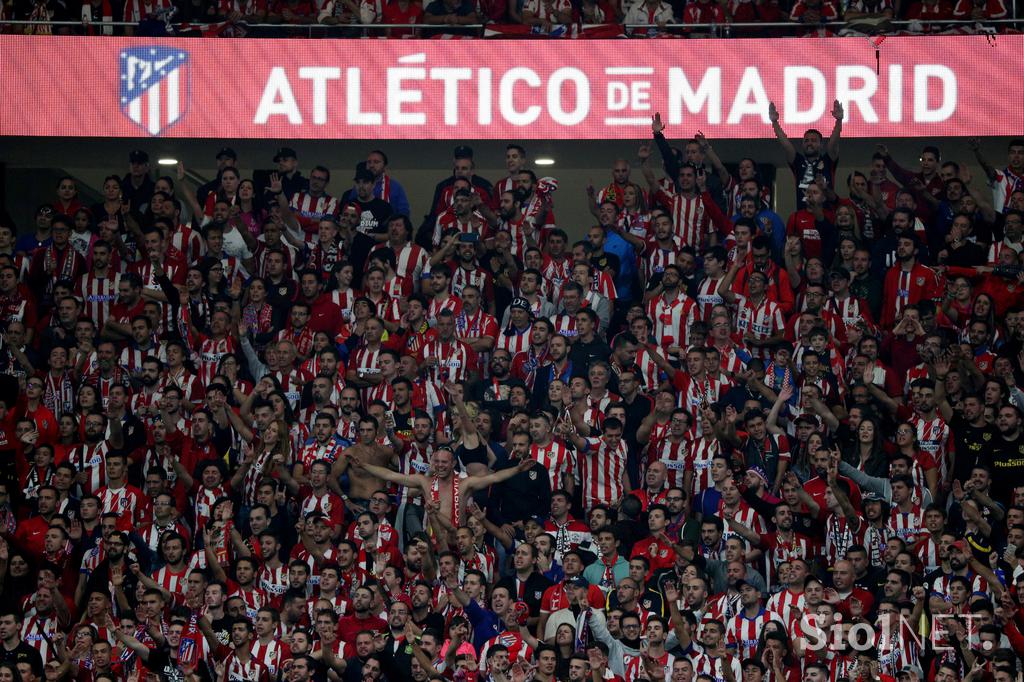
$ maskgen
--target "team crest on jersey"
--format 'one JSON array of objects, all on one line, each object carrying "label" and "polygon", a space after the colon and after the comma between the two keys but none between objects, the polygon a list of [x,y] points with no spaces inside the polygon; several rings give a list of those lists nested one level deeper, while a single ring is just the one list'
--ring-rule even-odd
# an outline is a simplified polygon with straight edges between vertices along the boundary
[{"label": "team crest on jersey", "polygon": [[189,54],[185,50],[162,46],[127,48],[121,51],[119,60],[120,84],[119,100],[121,109],[127,118],[153,136],[159,135],[182,118],[187,112],[189,88]]},{"label": "team crest on jersey", "polygon": [[531,480],[536,480],[537,478],[537,472],[534,470],[530,470],[528,475]]},{"label": "team crest on jersey", "polygon": [[925,278],[923,277],[918,277],[915,279],[915,283],[919,286],[923,286],[925,283]]}]

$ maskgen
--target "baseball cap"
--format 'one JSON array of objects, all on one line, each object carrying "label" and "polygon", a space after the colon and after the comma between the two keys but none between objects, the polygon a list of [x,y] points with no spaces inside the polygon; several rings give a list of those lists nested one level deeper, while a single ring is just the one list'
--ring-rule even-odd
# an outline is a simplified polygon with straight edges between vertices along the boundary
[{"label": "baseball cap", "polygon": [[956,549],[965,554],[971,554],[971,551],[966,542],[966,541],[961,539],[954,542],[950,544],[950,549]]},{"label": "baseball cap", "polygon": [[848,280],[851,279],[851,273],[846,267],[842,266],[836,266],[830,271],[829,276],[832,277],[838,277],[843,278]]},{"label": "baseball cap", "polygon": [[327,522],[328,517],[321,512],[317,511],[309,512],[305,517],[305,521],[308,523],[320,520]]},{"label": "baseball cap", "polygon": [[527,311],[527,312],[531,312],[531,308],[530,304],[528,300],[522,297],[515,297],[510,306],[512,308],[516,308]]},{"label": "baseball cap", "polygon": [[280,147],[276,152],[272,160],[276,163],[285,158],[297,158],[297,154],[293,148],[287,147]]},{"label": "baseball cap", "polygon": [[149,157],[148,153],[142,150],[134,150],[129,153],[129,159],[130,163],[149,163]]},{"label": "baseball cap", "polygon": [[767,476],[765,472],[761,467],[755,465],[748,468],[749,472],[754,474],[765,482],[766,484],[769,483]]},{"label": "baseball cap", "polygon": [[862,502],[882,502],[883,498],[877,493],[872,491],[869,491],[862,494]]},{"label": "baseball cap", "polygon": [[237,160],[237,156],[236,151],[229,147],[222,147],[217,153],[215,157],[216,159],[220,159],[221,157],[225,157]]},{"label": "baseball cap", "polygon": [[924,680],[924,674],[921,668],[917,666],[913,665],[906,665],[900,669],[899,674],[903,674],[905,673],[912,674],[916,676],[918,680]]},{"label": "baseball cap", "polygon": [[453,155],[454,159],[473,159],[473,152],[472,148],[466,145],[459,145],[454,148]]}]

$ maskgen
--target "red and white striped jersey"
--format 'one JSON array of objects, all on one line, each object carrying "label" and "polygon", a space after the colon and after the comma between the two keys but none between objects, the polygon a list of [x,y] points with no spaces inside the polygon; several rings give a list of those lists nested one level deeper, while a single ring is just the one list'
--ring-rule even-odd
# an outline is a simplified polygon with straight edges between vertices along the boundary
[{"label": "red and white striped jersey", "polygon": [[589,511],[596,504],[611,504],[622,498],[625,492],[624,475],[628,449],[625,441],[621,440],[616,448],[610,449],[603,438],[586,438],[586,449],[579,453],[579,468],[583,489],[583,500],[585,509]]},{"label": "red and white striped jersey", "polygon": [[[52,638],[61,630],[55,615],[48,617],[43,617],[34,614],[25,616],[21,631],[21,639],[30,646],[37,649],[44,665],[55,659],[56,653],[52,644]],[[62,599],[62,595],[56,597]]]},{"label": "red and white striped jersey", "polygon": [[242,488],[243,503],[249,505],[253,505],[257,503],[256,496],[258,487],[266,472],[270,472],[272,468],[272,452],[269,450],[263,450],[255,459],[248,469],[243,479]]},{"label": "red and white striped jersey", "polygon": [[330,300],[340,308],[343,321],[349,321],[352,317],[352,306],[357,296],[354,290],[349,286],[345,291],[337,290],[330,292]]},{"label": "red and white striped jersey", "polygon": [[[525,216],[521,216],[520,219],[515,221],[503,220],[499,226],[498,231],[504,231],[509,233],[511,238],[512,244],[511,251],[514,256],[521,259],[529,245],[529,241],[527,237],[527,232],[532,229],[530,225],[526,220]],[[533,241],[536,242],[536,233],[534,230],[533,237]]]},{"label": "red and white striped jersey", "polygon": [[640,370],[644,381],[643,386],[646,392],[651,392],[655,390],[661,382],[662,374],[662,370],[655,361],[651,351],[641,345],[638,349],[636,357],[636,363]]},{"label": "red and white striped jersey", "polygon": [[62,415],[74,412],[76,385],[72,372],[65,370],[55,376],[52,370],[44,375],[44,387],[43,402],[45,406],[53,412],[55,418],[60,419]]},{"label": "red and white striped jersey", "polygon": [[496,347],[505,349],[514,357],[519,353],[523,353],[529,350],[529,339],[530,333],[535,327],[531,325],[521,332],[510,325],[502,330],[498,337],[498,342]]},{"label": "red and white striped jersey", "polygon": [[[740,500],[736,509],[731,512],[726,509],[723,500],[719,501],[718,515],[724,520],[730,517],[736,521],[760,534],[767,531],[767,525],[762,516],[742,500]],[[724,539],[731,537],[740,537],[727,526],[723,534]]]},{"label": "red and white striped jersey", "polygon": [[677,406],[689,410],[693,418],[692,422],[699,433],[699,416],[702,405],[714,404],[732,387],[730,382],[717,378],[711,378],[695,379],[692,375],[677,372],[673,382],[677,392]]},{"label": "red and white striped jersey", "polygon": [[932,455],[939,467],[939,481],[945,481],[954,447],[952,431],[942,417],[937,412],[934,419],[927,420],[917,415],[909,420],[916,428],[920,448],[926,452]]},{"label": "red and white striped jersey", "polygon": [[[989,590],[987,581],[981,575],[977,575],[969,571],[965,577],[969,582],[971,586],[970,593],[986,594]],[[944,575],[936,577],[931,586],[931,591],[937,594],[947,597],[949,596],[949,584],[954,574]]]},{"label": "red and white striped jersey", "polygon": [[452,267],[452,275],[449,286],[451,294],[460,298],[465,287],[469,285],[477,287],[481,292],[484,301],[493,300],[493,278],[490,273],[478,267],[469,269],[461,267]]},{"label": "red and white striped jersey", "polygon": [[793,620],[801,615],[805,607],[805,596],[803,592],[797,594],[788,589],[784,589],[770,597],[766,605],[766,609],[771,612],[778,615],[786,623],[792,623]]},{"label": "red and white striped jersey", "polygon": [[563,335],[571,342],[578,334],[576,327],[576,317],[572,314],[563,313],[551,316],[550,319],[554,327],[554,333]]},{"label": "red and white striped jersey", "polygon": [[903,512],[895,505],[890,513],[889,527],[895,536],[901,538],[909,545],[913,545],[917,538],[928,532],[924,525],[924,510],[920,504],[914,504],[909,512]]},{"label": "red and white striped jersey", "polygon": [[434,297],[430,297],[427,315],[428,320],[432,326],[436,321],[437,317],[442,310],[449,310],[456,316],[462,311],[462,304],[461,299],[456,296],[448,295],[441,299]]},{"label": "red and white striped jersey", "polygon": [[704,675],[710,675],[718,682],[724,682],[725,677],[722,671],[722,666],[727,665],[731,668],[733,675],[733,679],[738,680],[742,679],[742,671],[739,658],[730,654],[723,657],[712,657],[703,652],[698,654],[689,656],[695,676]]},{"label": "red and white striped jersey", "polygon": [[[395,251],[396,260],[395,271],[398,276],[412,282],[414,287],[417,288],[423,270],[428,266],[429,256],[423,248],[410,242]],[[382,249],[387,247],[396,249],[387,242],[375,246],[374,250]]]},{"label": "red and white striped jersey", "polygon": [[138,520],[138,516],[151,506],[151,502],[141,490],[131,485],[126,485],[117,489],[106,487],[97,490],[95,494],[101,499],[102,513],[116,513],[119,517],[119,527],[124,525],[126,530],[131,528],[134,523]]},{"label": "red and white striped jersey", "polygon": [[183,224],[179,224],[174,232],[170,235],[169,240],[171,247],[181,253],[187,263],[193,263],[199,260],[205,253],[205,244],[199,231]]},{"label": "red and white striped jersey", "polygon": [[692,497],[716,485],[711,478],[711,462],[722,450],[722,445],[717,438],[709,437],[714,434],[708,434],[694,439],[690,444],[690,451],[686,461],[686,468],[693,472],[693,487],[689,492]]},{"label": "red and white striped jersey", "polygon": [[264,643],[258,638],[252,643],[251,655],[258,661],[266,667],[271,677],[275,679],[280,669],[283,662],[291,659],[292,655],[289,646],[285,643],[281,642],[278,638],[272,637],[268,642]]},{"label": "red and white striped jersey", "polygon": [[271,678],[269,672],[265,666],[254,657],[250,657],[244,665],[237,657],[232,649],[222,645],[221,649],[230,652],[223,660],[223,675],[218,682],[268,682]]},{"label": "red and white striped jersey", "polygon": [[682,487],[684,482],[684,476],[691,445],[690,441],[684,437],[678,442],[674,442],[667,436],[656,443],[652,443],[648,450],[648,464],[658,460],[666,466],[667,472],[667,482],[670,487]]},{"label": "red and white striped jersey", "polygon": [[530,456],[549,471],[551,490],[564,489],[566,480],[571,480],[576,470],[576,462],[574,454],[561,441],[553,440],[543,448],[537,444],[530,445]]},{"label": "red and white striped jersey", "polygon": [[121,352],[118,363],[124,370],[130,373],[141,371],[143,359],[150,353],[137,348],[125,347]]},{"label": "red and white striped jersey", "polygon": [[447,209],[437,217],[433,233],[432,242],[435,249],[441,244],[442,237],[445,232],[454,228],[461,234],[475,233],[481,236],[481,241],[484,237],[486,225],[484,218],[479,212],[475,211],[470,215],[468,220],[461,220],[453,209]]},{"label": "red and white striped jersey", "polygon": [[246,617],[254,621],[257,611],[261,608],[269,604],[269,597],[263,589],[258,586],[258,583],[254,582],[251,587],[245,588],[232,581],[229,585],[230,591],[228,597],[239,597],[245,603]]},{"label": "red and white striped jersey", "polygon": [[361,371],[365,375],[380,374],[379,359],[380,352],[383,348],[372,349],[361,345],[350,357],[347,365],[347,369]]},{"label": "red and white striped jersey", "polygon": [[827,299],[824,307],[840,320],[848,327],[853,327],[860,321],[872,322],[872,316],[868,305],[863,299],[855,297],[851,295],[843,299],[838,299],[833,295]]},{"label": "red and white striped jersey", "polygon": [[770,621],[782,622],[778,615],[763,608],[754,618],[748,618],[742,611],[727,623],[726,630],[727,644],[736,648],[736,656],[743,660],[751,657],[755,654],[761,631],[766,623]]},{"label": "red and white striped jersey", "polygon": [[694,247],[699,253],[706,245],[707,236],[715,231],[704,195],[698,194],[688,197],[672,190],[661,190],[654,195],[654,200],[669,212],[674,228],[674,234],[680,237],[683,245]]},{"label": "red and white striped jersey", "polygon": [[[433,445],[429,443],[421,443],[412,439],[408,444],[399,459],[399,472],[406,475],[426,475],[430,466],[429,462],[433,451]],[[419,496],[413,497],[409,493],[416,494],[417,490],[411,490],[406,486],[400,486],[400,503],[407,503],[411,501],[416,504],[422,504],[422,500]]]},{"label": "red and white striped jersey", "polygon": [[110,449],[106,440],[94,445],[82,444],[73,448],[68,455],[68,460],[79,472],[87,472],[86,482],[81,485],[84,495],[94,494],[106,484],[105,459]]},{"label": "red and white striped jersey", "polygon": [[570,279],[572,271],[572,258],[564,258],[556,259],[546,255],[543,258],[541,272],[544,280],[547,284],[548,288],[552,295],[551,302],[556,305],[562,290],[563,285]]},{"label": "red and white striped jersey", "polygon": [[[625,664],[624,669],[626,682],[633,682],[637,680],[649,680],[642,658],[638,656],[627,655],[624,658]],[[661,679],[671,679],[672,675],[672,669],[675,659],[674,655],[666,651],[663,655],[655,660],[663,670],[665,677]]]},{"label": "red and white striped jersey", "polygon": [[654,322],[654,337],[663,350],[671,346],[687,347],[689,343],[689,330],[696,318],[696,302],[681,291],[670,301],[666,300],[663,294],[651,300],[647,306],[648,315]]},{"label": "red and white striped jersey", "polygon": [[85,315],[96,323],[97,329],[102,329],[110,313],[110,307],[117,300],[120,274],[100,278],[95,276],[91,271],[83,275],[76,283],[75,293],[83,302]]},{"label": "red and white striped jersey", "polygon": [[171,531],[176,532],[186,538],[189,538],[189,531],[185,526],[178,522],[171,522],[165,526],[161,526],[154,520],[143,528],[140,533],[144,543],[151,551],[155,552],[158,550],[161,537],[166,533]]},{"label": "red and white striped jersey", "polygon": [[682,243],[678,236],[672,236],[672,244],[668,247],[663,247],[655,240],[648,240],[642,263],[645,279],[649,281],[656,275],[662,273],[667,266],[677,262]]},{"label": "red and white striped jersey", "polygon": [[469,372],[475,370],[478,362],[477,355],[467,344],[457,340],[446,342],[436,339],[422,346],[418,354],[418,361],[421,367],[427,358],[436,358],[436,364],[427,368],[426,373],[427,378],[437,386],[442,386],[449,381],[462,382],[468,378]]},{"label": "red and white striped jersey", "polygon": [[165,566],[158,570],[154,578],[155,582],[173,595],[178,595],[183,596],[187,593],[189,568],[187,564],[179,571],[175,572],[169,566]]},{"label": "red and white striped jersey", "polygon": [[707,605],[702,619],[702,623],[711,620],[718,620],[726,624],[733,619],[741,609],[740,598],[739,592],[733,593],[727,591],[711,597],[707,601]]},{"label": "red and white striped jersey", "polygon": [[257,582],[261,588],[270,596],[272,601],[280,600],[287,591],[289,586],[288,571],[288,566],[283,564],[275,568],[272,568],[265,565],[260,569],[257,578]]},{"label": "red and white striped jersey", "polygon": [[234,338],[229,336],[219,340],[202,336],[198,350],[198,375],[201,385],[205,386],[211,382],[216,373],[221,359],[229,353],[238,352],[237,344]]},{"label": "red and white striped jersey", "polygon": [[321,443],[314,438],[305,443],[300,453],[296,463],[302,465],[304,472],[309,472],[314,462],[320,460],[324,460],[332,464],[336,462],[341,452],[344,448],[344,443],[338,438],[332,437],[325,443]]},{"label": "red and white striped jersey", "polygon": [[[766,340],[778,332],[784,331],[785,325],[781,309],[776,303],[765,298],[758,306],[746,297],[736,294],[738,305],[736,328],[741,338],[749,331],[757,340]],[[766,359],[770,357],[771,349],[766,347],[751,347],[750,351],[752,356]]]},{"label": "red and white striped jersey", "polygon": [[326,194],[316,197],[311,196],[308,191],[294,193],[290,205],[294,215],[308,238],[315,239],[318,231],[319,221],[326,217],[332,217],[337,216],[339,209],[339,203],[337,198]]},{"label": "red and white striped jersey", "polygon": [[212,489],[201,486],[193,498],[194,505],[194,513],[197,528],[205,528],[207,523],[210,519],[213,505],[220,497],[224,497],[227,494],[224,488],[220,486]]},{"label": "red and white striped jersey", "polygon": [[921,562],[924,567],[925,574],[935,571],[941,566],[941,560],[939,556],[939,549],[938,544],[929,533],[919,538],[914,548],[914,552]]},{"label": "red and white striped jersey", "polygon": [[859,517],[858,523],[852,525],[844,515],[837,515],[833,513],[827,518],[825,526],[825,543],[823,549],[823,554],[828,565],[834,565],[839,559],[845,559],[847,550],[852,546],[863,543],[865,532],[868,526],[867,522]]},{"label": "red and white striped jersey", "polygon": [[[1007,167],[995,171],[995,178],[991,181],[993,204],[993,210],[998,213],[1004,211],[1008,205],[1013,192],[1024,190],[1024,176],[1017,175]],[[996,18],[990,16],[987,18]]]},{"label": "red and white striped jersey", "polygon": [[718,289],[723,277],[714,278],[708,277],[704,277],[698,285],[696,294],[697,312],[697,319],[707,322],[710,318],[712,310],[715,306],[724,304],[724,300],[718,293]]},{"label": "red and white striped jersey", "polygon": [[546,21],[557,24],[558,22],[558,13],[563,12],[572,12],[572,7],[569,0],[553,0],[550,2],[543,0],[527,0],[522,10],[532,12],[539,18]]}]

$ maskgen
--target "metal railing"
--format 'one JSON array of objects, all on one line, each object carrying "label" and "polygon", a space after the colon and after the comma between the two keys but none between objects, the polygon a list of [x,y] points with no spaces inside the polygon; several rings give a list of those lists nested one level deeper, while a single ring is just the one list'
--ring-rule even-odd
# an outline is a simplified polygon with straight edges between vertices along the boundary
[{"label": "metal railing", "polygon": [[[478,37],[484,37],[484,31],[490,24],[373,24],[353,23],[329,25],[318,24],[250,23],[242,22],[187,22],[168,24],[169,35],[201,31],[206,26],[228,23],[250,30],[279,32],[294,35],[299,32],[306,32],[309,37],[351,38],[376,37],[374,33],[381,30],[396,29],[442,33],[449,31],[464,35],[469,31],[475,32]],[[716,37],[728,38],[733,31],[744,33],[780,29],[797,33],[810,29],[825,28],[838,31],[848,26],[860,26],[860,22],[833,21],[808,24],[786,21],[768,22],[681,23],[655,24],[622,24],[610,21],[609,25],[619,25],[627,32],[650,29],[692,33],[707,32]],[[119,21],[88,22],[80,20],[1,20],[0,33],[6,27],[28,26],[35,27],[69,27],[101,31],[108,28],[138,28],[140,23]],[[1024,23],[1024,19],[1005,18],[981,21],[968,19],[931,20],[893,20],[887,23],[896,29],[904,29],[916,24],[927,25],[934,34],[940,27],[977,26],[993,29]],[[495,35],[488,38],[505,38],[560,39],[564,36],[547,36],[543,34]],[[361,32],[362,36],[352,36],[352,31]]]}]

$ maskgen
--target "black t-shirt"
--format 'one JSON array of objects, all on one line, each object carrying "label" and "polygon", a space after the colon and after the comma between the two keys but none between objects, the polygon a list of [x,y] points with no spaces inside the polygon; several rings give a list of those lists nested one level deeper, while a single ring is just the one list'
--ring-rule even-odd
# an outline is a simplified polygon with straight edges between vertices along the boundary
[{"label": "black t-shirt", "polygon": [[999,437],[997,428],[993,425],[987,423],[983,426],[979,427],[972,426],[962,415],[957,414],[948,422],[954,438],[956,456],[952,473],[953,478],[965,483],[970,477],[971,469],[979,464],[988,464],[990,447]]},{"label": "black t-shirt", "polygon": [[809,160],[803,154],[797,153],[795,159],[790,165],[796,181],[796,199],[798,208],[805,208],[804,191],[815,179],[819,174],[824,177],[830,187],[834,187],[834,176],[836,161],[830,158],[827,153],[823,153],[815,159]]},{"label": "black t-shirt", "polygon": [[1014,487],[1024,482],[1024,434],[1012,440],[1008,440],[1000,435],[993,439],[989,463],[992,469],[992,495],[995,500],[1005,501],[1011,499],[1012,492]]},{"label": "black t-shirt", "polygon": [[[172,658],[170,650],[166,646],[156,648],[151,650],[148,659],[145,663],[146,669],[157,674],[161,680],[168,682],[184,682],[186,678],[179,668],[176,657]],[[206,664],[200,660],[196,669],[196,673],[203,682],[213,679]]]},{"label": "black t-shirt", "polygon": [[0,646],[0,662],[19,663],[28,663],[36,675],[41,677],[43,674],[43,664],[41,656],[38,650],[25,642],[21,640],[16,648],[7,651],[6,647]]},{"label": "black t-shirt", "polygon": [[[373,235],[386,234],[386,220],[395,212],[390,203],[375,197],[368,201],[353,199],[352,203],[356,206],[361,217],[350,250],[349,258],[356,273],[356,277],[360,279],[370,252],[377,243]],[[355,287],[359,282],[352,282]]]}]

